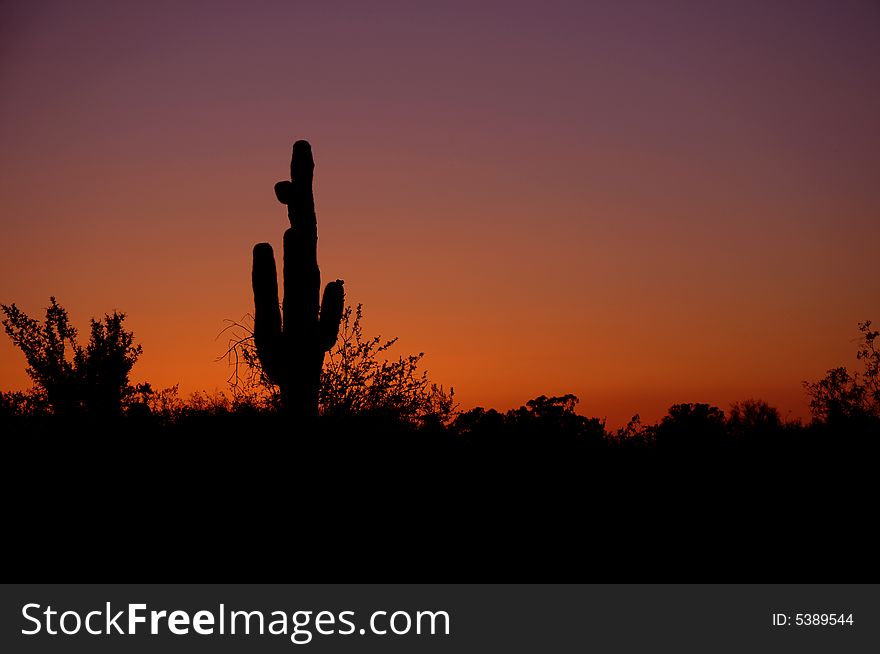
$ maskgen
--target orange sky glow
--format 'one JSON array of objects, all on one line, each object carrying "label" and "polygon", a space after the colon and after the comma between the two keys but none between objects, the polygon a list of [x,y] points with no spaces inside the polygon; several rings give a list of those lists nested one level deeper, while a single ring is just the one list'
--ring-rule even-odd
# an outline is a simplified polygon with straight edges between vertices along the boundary
[{"label": "orange sky glow", "polygon": [[[442,3],[220,3],[209,13],[194,3],[6,3],[0,36],[0,299],[39,317],[54,294],[84,334],[88,319],[119,308],[145,351],[131,378],[187,391],[225,389],[223,322],[251,312],[250,260],[253,243],[269,240],[279,253],[288,216],[271,189],[288,171],[291,142],[302,137],[313,143],[321,277],[345,280],[348,303],[364,303],[366,333],[400,337],[400,353],[423,351],[432,380],[455,387],[460,406],[515,407],[540,394],[576,393],[580,411],[620,427],[633,413],[654,421],[674,402],[703,401],[727,408],[732,401],[762,397],[790,418],[809,415],[801,384],[838,365],[853,366],[858,321],[880,318],[877,247],[880,232],[880,8],[872,2],[627,2],[615,3]],[[4,335],[0,340],[0,390],[28,388],[24,358]]]}]

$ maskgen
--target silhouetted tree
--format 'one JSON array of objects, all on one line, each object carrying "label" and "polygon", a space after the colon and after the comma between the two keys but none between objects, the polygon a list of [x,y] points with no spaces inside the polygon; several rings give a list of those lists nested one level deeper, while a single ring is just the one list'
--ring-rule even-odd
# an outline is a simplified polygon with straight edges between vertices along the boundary
[{"label": "silhouetted tree", "polygon": [[727,420],[728,429],[734,438],[752,438],[759,439],[769,437],[779,432],[783,425],[782,420],[777,409],[766,402],[761,400],[748,399],[731,405]]},{"label": "silhouetted tree", "polygon": [[26,391],[12,391],[8,392],[0,391],[0,418],[28,418],[42,415],[48,412],[49,406],[44,392],[37,388],[33,388]]},{"label": "silhouetted tree", "polygon": [[453,430],[460,435],[480,439],[499,432],[504,428],[505,415],[491,408],[476,407],[470,410],[457,415],[452,425]]},{"label": "silhouetted tree", "polygon": [[26,371],[38,388],[44,392],[48,402],[56,413],[70,413],[79,405],[81,398],[77,396],[75,362],[78,346],[76,342],[77,331],[69,322],[67,311],[57,304],[55,297],[51,297],[44,323],[29,317],[15,305],[0,305],[6,317],[3,321],[4,329],[13,342],[25,355],[28,365]]},{"label": "silhouetted tree", "polygon": [[614,438],[617,445],[623,445],[630,448],[638,448],[647,446],[654,443],[656,436],[657,428],[657,424],[643,424],[639,414],[634,414],[624,427],[618,429],[614,434]]},{"label": "silhouetted tree", "polygon": [[561,396],[541,396],[527,401],[525,406],[508,412],[508,421],[513,424],[525,427],[535,435],[545,434],[551,438],[564,439],[586,445],[599,445],[605,437],[604,421],[594,417],[586,417],[575,412],[580,399],[572,393]]},{"label": "silhouetted tree", "polygon": [[656,441],[658,448],[670,452],[699,452],[716,448],[724,442],[726,434],[724,412],[716,406],[703,403],[684,403],[671,406],[657,428]]},{"label": "silhouetted tree", "polygon": [[540,396],[528,401],[523,406],[508,411],[503,415],[493,409],[487,410],[479,407],[458,415],[452,425],[452,430],[476,444],[497,447],[514,446],[539,451],[556,452],[561,447],[583,446],[590,447],[601,445],[605,436],[604,422],[600,419],[587,417],[577,414],[575,410],[579,400],[574,394],[567,394],[563,396]]},{"label": "silhouetted tree", "polygon": [[67,311],[51,296],[44,323],[29,317],[15,305],[0,305],[6,317],[2,322],[6,332],[14,343],[25,355],[28,365],[27,372],[52,409],[53,413],[67,415],[81,412],[106,415],[121,412],[124,400],[135,390],[129,385],[129,373],[142,351],[141,346],[134,343],[134,335],[123,328],[124,314],[116,312],[107,315],[100,321],[91,319],[90,340],[84,348],[77,343],[77,330],[70,324]]},{"label": "silhouetted tree", "polygon": [[810,408],[814,421],[835,425],[848,422],[863,422],[880,420],[880,353],[875,344],[880,332],[871,329],[871,320],[858,325],[861,337],[857,353],[857,360],[861,361],[864,369],[860,372],[851,373],[843,366],[830,369],[823,378],[816,382],[804,382],[804,387],[810,398]]},{"label": "silhouetted tree", "polygon": [[134,342],[134,334],[123,329],[124,315],[115,311],[112,315],[106,315],[102,321],[90,320],[90,339],[87,345],[76,352],[75,363],[76,371],[83,389],[83,404],[87,411],[97,414],[105,414],[116,413],[120,411],[126,398],[135,392],[135,388],[129,385],[129,376],[132,368],[142,351],[142,347]]}]

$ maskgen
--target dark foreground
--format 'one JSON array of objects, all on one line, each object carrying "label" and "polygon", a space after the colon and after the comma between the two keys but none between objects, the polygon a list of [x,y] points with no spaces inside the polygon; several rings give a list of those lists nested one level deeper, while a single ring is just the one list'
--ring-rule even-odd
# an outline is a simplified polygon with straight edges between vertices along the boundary
[{"label": "dark foreground", "polygon": [[51,420],[6,430],[4,537],[9,578],[32,581],[454,581],[877,582],[877,436],[872,425],[837,433],[829,426],[751,438],[702,441],[693,432],[671,439],[611,441],[538,424],[520,430],[480,425],[458,432],[437,427],[414,429],[383,418],[340,419],[295,426],[272,414],[198,416],[170,425],[127,419],[102,424]]}]

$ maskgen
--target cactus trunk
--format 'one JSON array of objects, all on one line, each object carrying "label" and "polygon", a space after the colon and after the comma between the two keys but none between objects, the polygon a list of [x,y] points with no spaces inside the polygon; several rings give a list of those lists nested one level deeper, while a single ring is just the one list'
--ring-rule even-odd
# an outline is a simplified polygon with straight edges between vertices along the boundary
[{"label": "cactus trunk", "polygon": [[255,302],[254,337],[260,363],[266,376],[280,388],[283,409],[296,417],[317,416],[321,373],[324,355],[336,342],[343,308],[344,296],[342,279],[328,283],[319,302],[320,273],[317,261],[317,226],[312,186],[314,164],[309,142],[297,141],[293,146],[291,165],[291,180],[277,183],[274,188],[278,200],[287,206],[291,227],[284,232],[283,278],[284,290],[283,308],[279,310],[278,284],[275,260],[271,245],[262,242],[254,247],[252,281]]}]

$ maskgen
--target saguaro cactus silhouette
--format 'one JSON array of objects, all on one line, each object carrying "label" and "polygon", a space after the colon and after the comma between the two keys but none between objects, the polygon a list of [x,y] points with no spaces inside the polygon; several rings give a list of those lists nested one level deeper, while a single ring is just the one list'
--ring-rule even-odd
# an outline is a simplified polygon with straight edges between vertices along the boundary
[{"label": "saguaro cactus silhouette", "polygon": [[317,415],[320,378],[325,352],[330,350],[336,341],[343,309],[344,295],[342,279],[328,283],[319,305],[320,273],[317,261],[317,226],[312,186],[314,163],[310,143],[301,139],[293,144],[290,181],[281,181],[274,186],[278,201],[287,206],[291,227],[284,232],[283,277],[284,288],[283,311],[279,309],[278,284],[274,254],[270,243],[259,243],[254,247],[252,278],[255,305],[254,336],[258,356],[266,376],[280,388],[283,408],[294,416],[307,417]]}]

